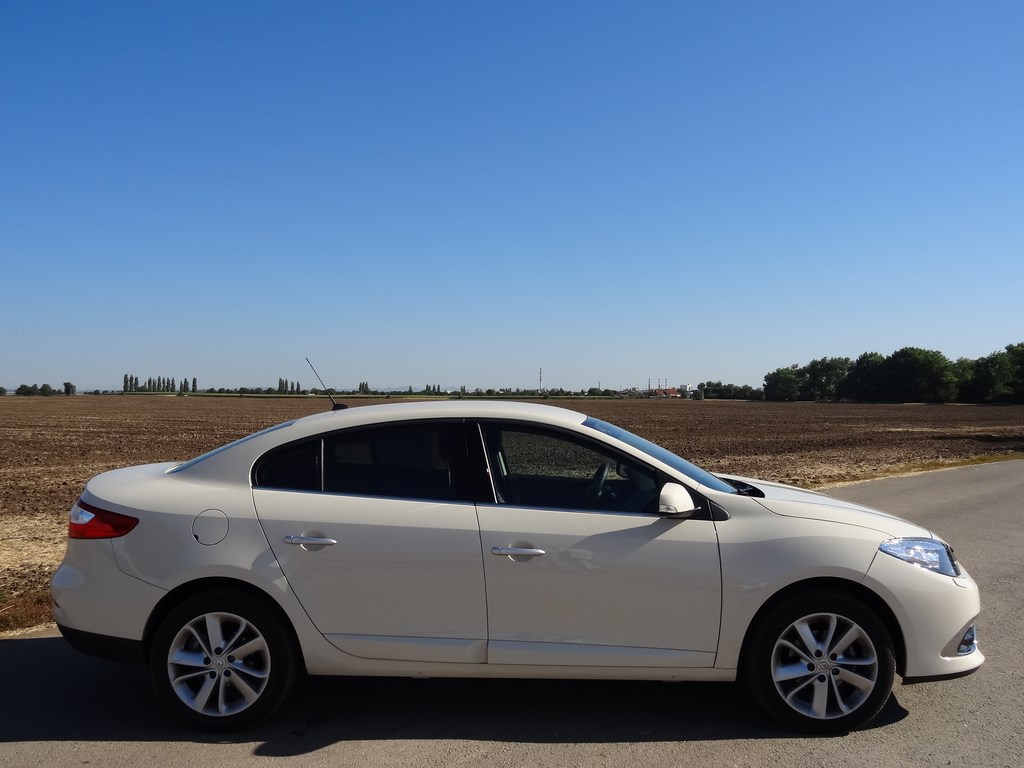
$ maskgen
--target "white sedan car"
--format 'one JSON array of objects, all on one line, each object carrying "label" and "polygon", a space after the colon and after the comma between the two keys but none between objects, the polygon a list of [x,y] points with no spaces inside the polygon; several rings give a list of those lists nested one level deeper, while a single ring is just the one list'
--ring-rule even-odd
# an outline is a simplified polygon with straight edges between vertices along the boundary
[{"label": "white sedan car", "polygon": [[744,681],[766,710],[787,726],[818,733],[847,731],[872,719],[887,702],[897,671],[905,681],[960,676],[976,669],[985,661],[975,642],[979,591],[948,545],[927,530],[891,515],[788,486],[708,473],[656,445],[602,421],[565,409],[532,404],[452,401],[369,406],[318,414],[273,427],[183,463],[146,465],[107,472],[91,479],[70,512],[68,552],[52,581],[55,619],[70,644],[90,654],[149,663],[157,695],[170,709],[193,723],[216,729],[243,726],[268,714],[284,700],[298,674]]}]

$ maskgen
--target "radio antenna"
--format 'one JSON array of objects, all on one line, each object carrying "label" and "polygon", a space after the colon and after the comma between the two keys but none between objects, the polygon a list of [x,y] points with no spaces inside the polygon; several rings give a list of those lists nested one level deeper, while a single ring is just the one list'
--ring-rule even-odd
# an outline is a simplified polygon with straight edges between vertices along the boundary
[{"label": "radio antenna", "polygon": [[321,384],[325,392],[328,396],[332,403],[332,411],[336,410],[340,410],[348,408],[347,404],[338,403],[334,398],[329,388],[327,388],[322,379],[307,356],[306,360],[316,377]]}]

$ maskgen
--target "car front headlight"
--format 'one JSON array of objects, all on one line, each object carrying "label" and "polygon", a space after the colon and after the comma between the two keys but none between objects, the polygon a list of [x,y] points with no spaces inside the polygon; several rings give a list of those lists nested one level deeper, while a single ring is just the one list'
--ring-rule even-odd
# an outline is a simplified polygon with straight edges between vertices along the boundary
[{"label": "car front headlight", "polygon": [[935,539],[909,538],[897,538],[882,542],[879,547],[879,551],[897,558],[911,564],[951,577],[959,576],[961,572],[951,548],[943,542]]}]

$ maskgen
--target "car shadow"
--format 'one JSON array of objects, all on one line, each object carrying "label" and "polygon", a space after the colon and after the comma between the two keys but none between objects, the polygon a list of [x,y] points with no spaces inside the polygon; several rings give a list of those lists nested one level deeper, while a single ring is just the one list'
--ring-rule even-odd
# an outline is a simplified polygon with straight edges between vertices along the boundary
[{"label": "car shadow", "polygon": [[[107,741],[143,741],[254,744],[254,753],[263,756],[293,756],[311,753],[335,743],[351,741],[452,739],[520,743],[601,743],[792,738],[796,735],[779,727],[764,715],[741,686],[728,684],[647,682],[369,678],[315,678],[302,680],[284,706],[272,718],[243,731],[212,735],[181,724],[158,704],[145,666],[118,664],[85,656],[71,649],[62,638],[0,640],[0,669],[4,669],[6,701],[0,723],[0,742]],[[902,719],[907,713],[893,698],[871,727],[883,726]]]}]

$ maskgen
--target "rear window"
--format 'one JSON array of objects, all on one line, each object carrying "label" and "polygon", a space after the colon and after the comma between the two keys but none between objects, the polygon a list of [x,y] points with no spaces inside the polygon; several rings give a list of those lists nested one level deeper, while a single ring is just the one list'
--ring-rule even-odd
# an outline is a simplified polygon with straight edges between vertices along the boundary
[{"label": "rear window", "polygon": [[466,451],[461,423],[411,422],[329,434],[274,449],[259,460],[254,470],[253,479],[255,487],[288,490],[300,490],[349,495],[435,500],[439,501],[472,500],[467,490],[458,487],[460,473],[457,468],[464,464]]},{"label": "rear window", "polygon": [[177,465],[168,470],[167,474],[172,474],[186,470],[210,458],[253,439],[291,425],[294,420],[288,422],[282,423],[243,437],[230,443],[205,453],[190,460]]}]

